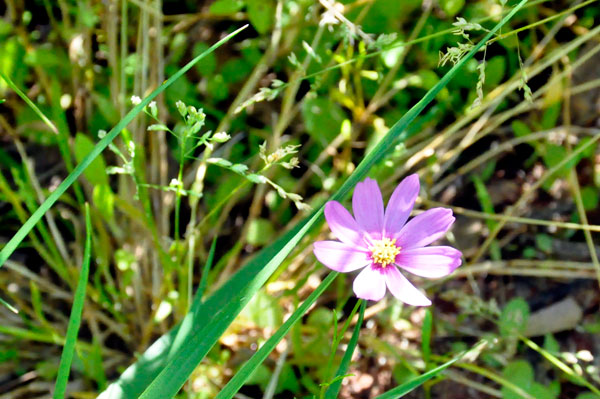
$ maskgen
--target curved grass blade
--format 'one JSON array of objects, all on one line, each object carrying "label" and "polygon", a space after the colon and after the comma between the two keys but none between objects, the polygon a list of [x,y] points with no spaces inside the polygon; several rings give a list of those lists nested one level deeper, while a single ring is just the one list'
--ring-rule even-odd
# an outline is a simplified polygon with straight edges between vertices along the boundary
[{"label": "curved grass blade", "polygon": [[401,397],[405,395],[423,384],[430,379],[434,377],[457,361],[461,359],[463,355],[455,358],[430,371],[423,374],[383,394],[376,397],[376,399],[396,399]]},{"label": "curved grass blade", "polygon": [[[193,332],[179,350],[169,359],[168,352],[174,335],[173,331],[164,336],[144,354],[142,364],[133,364],[111,389],[115,396],[106,396],[115,399],[137,397],[140,388],[150,383],[140,397],[146,399],[163,399],[173,397],[230,324],[288,255],[322,216],[324,207],[321,207],[278,239],[273,244],[259,252],[254,258],[202,304]],[[522,0],[480,42],[447,73],[440,80],[433,88],[398,121],[363,160],[330,200],[341,200],[360,180],[364,178],[372,166],[382,159],[389,149],[394,147],[395,143],[405,140],[417,132],[407,132],[406,128],[425,108],[475,53],[479,51],[492,36],[526,4],[528,0]],[[166,367],[157,375],[157,370],[166,362]]]},{"label": "curved grass blade", "polygon": [[472,355],[475,359],[487,345],[489,343],[485,340],[481,340],[471,348],[464,351],[454,358],[447,362],[411,380],[376,397],[376,399],[393,399],[400,398],[423,384],[430,379],[436,376],[441,372],[456,362]]},{"label": "curved grass blade", "polygon": [[331,272],[321,283],[284,323],[237,372],[234,376],[217,395],[214,399],[231,399],[243,385],[248,378],[254,371],[267,357],[274,349],[283,337],[285,337],[291,328],[306,312],[324,291],[333,281],[339,273],[335,272]]},{"label": "curved grass blade", "polygon": [[88,204],[86,203],[85,208],[86,236],[82,266],[75,294],[68,326],[65,342],[62,353],[56,381],[53,399],[60,399],[64,398],[69,377],[71,365],[74,353],[84,305],[90,265],[91,253],[91,243],[92,237],[90,213]]},{"label": "curved grass blade", "polygon": [[[58,135],[59,133],[57,128],[43,113],[27,96],[23,91],[21,91],[19,87],[15,85],[13,81],[0,70],[0,77],[6,82],[9,87],[19,95],[33,110],[52,131],[53,133]],[[5,101],[0,101],[1,103]]]},{"label": "curved grass blade", "polygon": [[185,316],[171,346],[169,355],[171,355],[177,351],[185,340],[190,334],[194,325],[194,321],[197,316],[197,312],[201,305],[204,291],[206,286],[207,276],[213,264],[216,245],[216,236],[212,242],[206,263],[203,268],[202,277],[189,312]]},{"label": "curved grass blade", "polygon": [[248,26],[246,25],[223,38],[183,67],[146,97],[136,106],[107,133],[105,137],[98,142],[94,148],[75,168],[67,177],[48,197],[2,249],[0,252],[0,268],[35,225],[60,197],[76,180],[92,162],[116,137],[151,101],[191,68],[199,61],[236,35]]},{"label": "curved grass blade", "polygon": [[339,378],[346,375],[348,370],[353,353],[358,343],[359,333],[362,326],[367,302],[366,300],[362,300],[359,316],[355,327],[347,348],[334,378],[334,382],[329,386],[325,394],[325,399],[333,399],[337,398],[341,387],[343,378]]}]

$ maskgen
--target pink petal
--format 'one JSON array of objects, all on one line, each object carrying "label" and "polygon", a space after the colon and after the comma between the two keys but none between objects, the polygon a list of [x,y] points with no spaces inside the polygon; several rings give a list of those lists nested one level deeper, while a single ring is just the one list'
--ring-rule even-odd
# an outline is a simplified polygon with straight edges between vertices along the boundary
[{"label": "pink petal", "polygon": [[427,247],[415,248],[403,251],[396,257],[396,263],[402,268],[413,274],[423,277],[432,278],[438,278],[446,276],[452,273],[457,267],[461,265],[461,252],[451,247],[445,246],[433,246]]},{"label": "pink petal", "polygon": [[363,239],[363,233],[357,223],[349,212],[337,201],[330,201],[326,203],[324,212],[326,220],[332,232],[337,238],[345,243],[365,248],[366,250],[366,245]]},{"label": "pink petal", "polygon": [[385,280],[388,288],[396,298],[407,304],[415,306],[427,306],[431,305],[431,301],[404,277],[396,267],[387,267],[385,270]]},{"label": "pink petal", "polygon": [[367,177],[364,181],[357,184],[353,194],[352,202],[354,215],[358,224],[368,233],[376,238],[380,238],[383,227],[383,223],[384,213],[382,196],[376,181]]},{"label": "pink petal", "polygon": [[313,244],[313,251],[317,259],[326,266],[333,270],[340,272],[349,272],[365,266],[371,262],[371,261],[366,252],[358,251],[354,246],[335,241],[318,241]]},{"label": "pink petal", "polygon": [[413,218],[403,227],[399,233],[393,237],[397,239],[397,243],[403,250],[425,246],[443,237],[446,232],[455,220],[450,209],[440,208],[433,208],[422,213]]},{"label": "pink petal", "polygon": [[412,174],[401,181],[394,191],[386,207],[384,221],[384,230],[391,235],[397,234],[405,224],[409,216],[418,195],[420,186],[419,179],[417,174]]},{"label": "pink petal", "polygon": [[371,266],[368,266],[361,271],[355,279],[353,283],[353,289],[356,296],[363,299],[377,301],[383,298],[386,292],[385,277],[379,270],[375,269]]}]

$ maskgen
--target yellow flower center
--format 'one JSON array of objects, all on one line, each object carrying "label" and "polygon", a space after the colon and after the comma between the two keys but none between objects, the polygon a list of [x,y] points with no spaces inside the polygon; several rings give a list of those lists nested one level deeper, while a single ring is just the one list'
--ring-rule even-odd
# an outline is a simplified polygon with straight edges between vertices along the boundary
[{"label": "yellow flower center", "polygon": [[395,245],[396,239],[383,238],[383,239],[375,241],[373,245],[368,248],[371,252],[371,258],[373,262],[379,264],[384,268],[390,264],[394,264],[396,256],[400,253],[401,248]]}]

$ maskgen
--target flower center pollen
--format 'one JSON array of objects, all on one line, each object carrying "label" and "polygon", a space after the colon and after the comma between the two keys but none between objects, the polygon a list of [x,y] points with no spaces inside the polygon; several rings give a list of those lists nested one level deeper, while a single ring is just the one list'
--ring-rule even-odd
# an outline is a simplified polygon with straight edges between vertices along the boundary
[{"label": "flower center pollen", "polygon": [[382,268],[386,267],[390,264],[394,264],[396,256],[400,253],[401,248],[395,245],[396,239],[383,238],[383,239],[375,241],[373,245],[368,248],[371,252],[371,258],[374,263],[380,264]]}]

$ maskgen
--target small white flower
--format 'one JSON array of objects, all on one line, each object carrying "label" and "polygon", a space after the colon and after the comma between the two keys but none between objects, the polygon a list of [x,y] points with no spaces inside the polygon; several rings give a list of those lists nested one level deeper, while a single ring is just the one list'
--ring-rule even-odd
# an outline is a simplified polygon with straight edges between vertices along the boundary
[{"label": "small white flower", "polygon": [[135,95],[131,97],[131,102],[135,107],[135,105],[139,105],[142,101],[142,100],[139,96],[135,96]]}]

